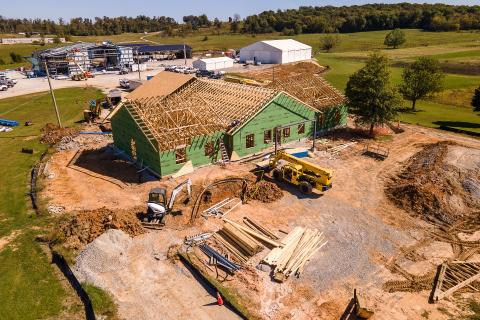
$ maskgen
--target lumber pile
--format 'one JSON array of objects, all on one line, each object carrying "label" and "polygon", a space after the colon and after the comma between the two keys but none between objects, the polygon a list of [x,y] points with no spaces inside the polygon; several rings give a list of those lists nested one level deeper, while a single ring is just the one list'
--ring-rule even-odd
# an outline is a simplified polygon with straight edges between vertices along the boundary
[{"label": "lumber pile", "polygon": [[306,229],[301,227],[297,227],[281,241],[284,247],[275,247],[263,260],[264,262],[275,267],[274,274],[274,279],[279,282],[285,281],[289,276],[293,275],[300,276],[305,265],[314,254],[321,248],[327,244],[327,242],[323,236],[323,234],[316,229]]},{"label": "lumber pile", "polygon": [[278,240],[279,238],[269,230],[258,223],[254,221],[247,217],[244,217],[243,222],[244,224],[252,230],[261,234],[273,240]]},{"label": "lumber pile", "polygon": [[[222,229],[213,235],[213,238],[221,245],[225,248],[242,263],[246,263],[249,258],[260,252],[264,249],[264,244],[274,247],[282,246],[282,244],[259,231],[239,224],[233,221],[224,218],[225,223]],[[251,225],[255,225],[266,232],[270,232],[254,222],[247,218]]]},{"label": "lumber pile", "polygon": [[256,254],[262,251],[263,247],[260,242],[259,242],[250,235],[244,231],[238,228],[233,224],[226,222],[222,229],[215,234],[214,235],[214,239],[223,246],[229,251],[240,261],[244,263],[251,257]]}]

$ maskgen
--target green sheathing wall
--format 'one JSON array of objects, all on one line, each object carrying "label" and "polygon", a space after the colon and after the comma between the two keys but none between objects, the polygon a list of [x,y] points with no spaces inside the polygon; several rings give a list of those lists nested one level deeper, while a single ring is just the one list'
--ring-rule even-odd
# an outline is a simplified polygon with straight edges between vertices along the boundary
[{"label": "green sheathing wall", "polygon": [[[259,113],[233,134],[232,140],[233,150],[241,157],[255,153],[274,145],[273,136],[273,129],[276,127],[290,124],[302,121],[307,119],[312,120],[315,118],[315,112],[297,100],[292,98],[284,93],[280,93]],[[310,136],[313,132],[313,122],[305,123],[305,132],[302,134],[298,134],[297,125],[291,127],[290,132],[290,138],[285,138],[282,136],[282,144]],[[272,142],[264,144],[264,131],[272,129]],[[254,147],[246,148],[246,136],[250,134],[254,134]]]},{"label": "green sheathing wall", "polygon": [[[187,161],[191,161],[194,167],[215,162],[218,159],[220,159],[221,155],[219,151],[219,146],[217,142],[218,138],[225,139],[225,132],[217,132],[213,134],[206,136],[200,136],[196,137],[192,140],[192,144],[186,147],[187,155]],[[176,164],[175,150],[171,150],[160,153],[160,158],[162,170],[162,176],[168,175],[174,173],[184,166],[184,163]],[[215,153],[211,156],[205,156],[205,146],[208,141],[213,141],[215,145]]]},{"label": "green sheathing wall", "polygon": [[131,142],[132,138],[135,141],[137,157],[138,162],[141,163],[157,173],[161,176],[162,174],[160,163],[160,157],[158,152],[152,145],[126,108],[123,105],[118,112],[112,117],[111,121],[113,137],[115,146],[125,152],[132,157]]},{"label": "green sheathing wall", "polygon": [[347,124],[348,110],[347,105],[341,105],[333,107],[321,109],[322,113],[318,113],[317,131],[327,130],[339,126]]}]

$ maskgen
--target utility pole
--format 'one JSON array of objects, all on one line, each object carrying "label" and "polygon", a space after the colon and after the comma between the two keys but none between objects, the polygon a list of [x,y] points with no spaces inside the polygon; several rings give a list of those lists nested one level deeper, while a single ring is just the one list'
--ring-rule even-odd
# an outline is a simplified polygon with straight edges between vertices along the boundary
[{"label": "utility pole", "polygon": [[186,46],[184,42],[183,46],[184,60],[184,64],[187,65],[187,61],[186,50]]},{"label": "utility pole", "polygon": [[50,90],[51,95],[55,110],[56,114],[57,120],[59,127],[62,127],[60,116],[56,100],[52,86],[50,78],[50,76],[47,63],[48,62],[44,61],[45,68],[46,70],[47,78]]},{"label": "utility pole", "polygon": [[141,75],[140,66],[140,62],[139,49],[137,46],[137,63],[138,71],[139,79],[141,82]]}]

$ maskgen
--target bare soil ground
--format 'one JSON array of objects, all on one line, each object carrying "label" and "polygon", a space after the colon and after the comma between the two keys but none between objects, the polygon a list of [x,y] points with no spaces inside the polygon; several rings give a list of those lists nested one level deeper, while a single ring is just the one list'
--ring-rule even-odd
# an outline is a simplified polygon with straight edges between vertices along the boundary
[{"label": "bare soil ground", "polygon": [[[464,152],[455,147],[446,156],[447,162],[470,170],[479,163],[474,150],[480,149],[480,141],[461,136],[416,126],[404,125],[405,132],[394,136],[392,141],[382,142],[383,146],[390,149],[390,156],[382,161],[362,154],[364,140],[348,132],[318,141],[319,151],[309,160],[334,170],[334,187],[329,191],[306,196],[299,193],[295,188],[282,184],[283,198],[267,204],[253,200],[237,208],[228,214],[229,219],[240,221],[245,215],[270,228],[280,237],[297,226],[314,227],[324,232],[329,243],[311,259],[299,280],[293,278],[282,284],[272,282],[269,273],[253,268],[269,250],[265,250],[252,259],[251,268],[238,272],[233,281],[226,282],[225,286],[234,288],[244,295],[257,298],[252,306],[262,319],[337,319],[341,317],[352,296],[355,287],[367,294],[369,302],[374,306],[376,319],[449,319],[448,313],[457,317],[465,313],[462,307],[469,298],[479,298],[478,293],[465,292],[435,304],[428,304],[431,285],[423,280],[421,290],[390,290],[384,286],[389,281],[406,281],[402,274],[423,276],[434,271],[438,264],[463,252],[450,244],[448,236],[432,238],[431,233],[439,232],[435,226],[392,203],[385,194],[385,186],[402,171],[410,158],[430,144],[442,141],[450,141],[470,152]],[[120,307],[120,315],[126,318],[139,314],[148,319],[165,313],[165,317],[187,318],[192,306],[188,303],[174,303],[178,298],[165,305],[176,310],[154,309],[156,314],[148,312],[145,302],[148,297],[176,297],[180,294],[190,298],[191,279],[183,274],[185,269],[167,261],[166,254],[170,246],[179,244],[185,236],[207,231],[216,231],[222,225],[218,218],[198,219],[193,227],[186,226],[191,210],[185,207],[182,215],[168,218],[166,229],[136,236],[124,250],[129,254],[121,271],[105,272],[90,270],[89,277],[113,294]],[[64,207],[66,211],[99,209],[103,207],[128,210],[145,204],[150,188],[162,186],[170,189],[187,177],[139,183],[130,177],[136,173],[133,166],[122,164],[117,175],[105,178],[121,181],[121,185],[66,167],[77,151],[67,150],[53,154],[48,164],[47,182],[42,196],[52,204]],[[244,176],[255,167],[253,163],[237,164],[225,167],[211,166],[198,169],[191,175],[195,193],[217,179],[233,176]],[[110,152],[108,148],[103,148],[108,142],[104,141],[94,144],[99,156],[91,158],[88,169],[101,175],[110,174],[117,162],[101,155]],[[352,138],[359,142],[335,156],[326,151],[329,146],[350,142]],[[457,236],[475,240],[478,234],[468,234]],[[213,318],[219,315],[206,308],[204,313]],[[309,146],[308,142],[299,142],[298,146]],[[226,194],[220,192],[213,203]],[[480,259],[475,252],[469,259]]]}]

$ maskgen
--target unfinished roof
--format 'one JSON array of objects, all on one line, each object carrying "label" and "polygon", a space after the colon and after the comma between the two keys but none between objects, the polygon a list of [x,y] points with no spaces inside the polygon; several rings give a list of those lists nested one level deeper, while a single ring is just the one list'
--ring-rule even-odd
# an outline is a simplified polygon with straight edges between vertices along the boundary
[{"label": "unfinished roof", "polygon": [[300,74],[291,77],[279,79],[269,84],[268,87],[275,90],[284,91],[315,108],[319,109],[331,107],[346,103],[346,97],[321,77],[313,74]]},{"label": "unfinished roof", "polygon": [[191,144],[192,138],[203,135],[208,135],[218,131],[234,129],[252,116],[277,95],[277,91],[270,89],[219,81],[193,78],[191,81],[168,96],[133,99],[125,102],[127,109],[131,108],[146,124],[148,128],[158,142],[160,151],[164,151],[174,149],[180,146]]},{"label": "unfinished roof", "polygon": [[187,75],[178,73],[168,72],[161,72],[150,80],[144,83],[128,95],[127,98],[132,99],[139,99],[152,97],[159,96],[165,96],[170,94],[179,88],[184,85],[194,77],[191,75]]}]

